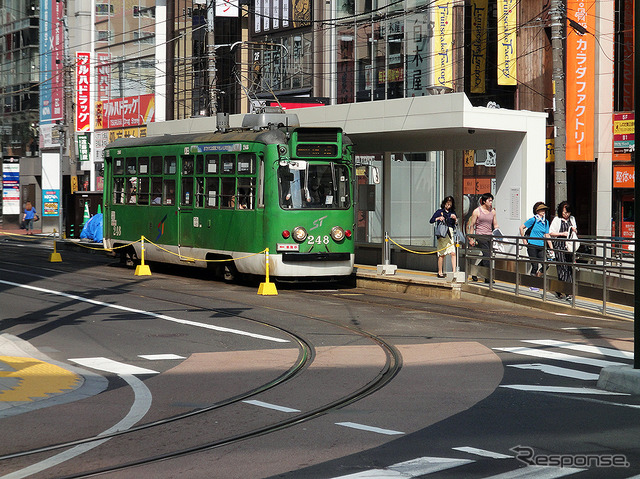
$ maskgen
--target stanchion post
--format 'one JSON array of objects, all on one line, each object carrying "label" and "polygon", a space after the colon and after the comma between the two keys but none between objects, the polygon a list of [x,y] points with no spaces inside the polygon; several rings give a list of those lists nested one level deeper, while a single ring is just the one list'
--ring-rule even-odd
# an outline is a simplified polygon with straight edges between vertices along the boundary
[{"label": "stanchion post", "polygon": [[145,264],[144,259],[145,249],[144,245],[144,241],[145,237],[141,235],[141,264],[136,266],[135,275],[138,276],[142,276],[151,275],[151,272],[149,266]]},{"label": "stanchion post", "polygon": [[382,264],[377,265],[377,275],[394,275],[398,266],[390,264],[391,248],[389,236],[386,230],[384,236],[384,241],[382,251]]},{"label": "stanchion post", "polygon": [[265,250],[265,268],[266,272],[265,277],[265,282],[260,283],[258,293],[256,294],[263,295],[277,295],[278,293],[275,284],[269,281],[269,250],[267,247]]},{"label": "stanchion post", "polygon": [[[54,249],[52,253],[50,254],[49,261],[52,262],[62,262],[61,254],[57,252],[56,245],[56,241],[54,238],[53,243]],[[55,228],[54,231],[55,233]]]}]

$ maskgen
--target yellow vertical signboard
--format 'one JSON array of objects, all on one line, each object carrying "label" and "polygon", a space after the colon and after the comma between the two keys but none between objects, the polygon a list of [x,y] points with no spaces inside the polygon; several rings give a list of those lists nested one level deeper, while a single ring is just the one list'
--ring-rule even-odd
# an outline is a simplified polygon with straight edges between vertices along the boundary
[{"label": "yellow vertical signboard", "polygon": [[434,86],[445,87],[453,89],[453,55],[452,51],[453,29],[453,4],[448,0],[436,0],[435,5],[435,11],[434,46]]},{"label": "yellow vertical signboard", "polygon": [[517,53],[516,44],[516,7],[517,3],[516,0],[498,0],[498,19],[497,23],[498,29],[498,34],[497,38],[498,42],[498,85],[517,85],[516,64]]},{"label": "yellow vertical signboard", "polygon": [[470,66],[471,82],[470,89],[471,93],[485,93],[486,63],[487,41],[487,22],[488,0],[471,0],[471,20],[472,24],[471,33],[471,68]]}]

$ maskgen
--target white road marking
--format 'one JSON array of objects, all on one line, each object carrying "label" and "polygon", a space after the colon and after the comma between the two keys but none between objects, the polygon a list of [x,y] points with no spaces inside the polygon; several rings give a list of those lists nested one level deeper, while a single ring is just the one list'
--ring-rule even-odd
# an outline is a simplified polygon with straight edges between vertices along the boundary
[{"label": "white road marking", "polygon": [[551,340],[523,340],[523,342],[546,346],[550,346],[562,348],[601,355],[606,356],[624,359],[634,359],[634,353],[610,348],[579,344],[561,341]]},{"label": "white road marking", "polygon": [[268,336],[235,329],[212,325],[193,321],[185,320],[151,312],[90,299],[75,295],[28,285],[24,285],[8,281],[0,280],[0,283],[8,285],[32,290],[44,293],[52,294],[87,303],[148,316],[185,325],[198,327],[223,332],[251,337],[275,342],[288,343],[288,340]]},{"label": "white road marking", "polygon": [[598,389],[588,388],[562,387],[558,386],[525,385],[523,384],[513,384],[511,385],[500,385],[500,387],[521,390],[525,391],[546,392],[555,393],[578,394],[601,395],[621,395],[628,396],[631,394],[607,391]]},{"label": "white road marking", "polygon": [[526,467],[496,475],[485,478],[486,479],[553,479],[563,477],[584,471],[586,469],[570,468],[562,468],[547,466],[526,466]]},{"label": "white road marking", "polygon": [[463,447],[456,447],[452,448],[452,449],[484,457],[487,457],[497,459],[511,459],[515,457],[511,455],[507,455],[491,451],[489,451],[472,447],[465,446]]},{"label": "white road marking", "polygon": [[577,370],[538,363],[533,364],[510,364],[506,366],[522,369],[537,370],[548,374],[582,380],[596,381],[600,378],[598,374],[589,373]]},{"label": "white road marking", "polygon": [[102,357],[94,357],[92,358],[70,358],[69,360],[83,366],[120,375],[147,374],[159,374],[159,372],[152,370],[131,365]]},{"label": "white road marking", "polygon": [[563,353],[531,348],[521,347],[508,347],[506,348],[491,348],[495,350],[530,356],[539,357],[555,360],[563,361],[600,367],[615,366],[626,365],[626,363],[622,363],[604,360],[574,356]]},{"label": "white road marking", "polygon": [[300,410],[287,407],[264,402],[256,400],[244,400],[243,403],[251,404],[257,406],[289,413],[301,412]]},{"label": "white road marking", "polygon": [[174,354],[156,354],[154,355],[137,355],[140,357],[144,359],[151,360],[174,360],[185,359],[185,357]]},{"label": "white road marking", "polygon": [[333,479],[375,479],[388,478],[409,479],[461,466],[475,462],[471,460],[434,457],[422,457],[404,462],[398,463],[383,469],[374,469],[337,477]]},{"label": "white road marking", "polygon": [[[98,436],[106,435],[129,429],[142,419],[148,411],[152,402],[152,397],[150,392],[141,380],[132,375],[122,374],[121,376],[132,388],[134,392],[134,401],[127,415],[115,425],[99,434]],[[108,441],[111,438],[106,438],[79,445],[68,450],[25,468],[0,477],[0,479],[22,479],[63,463],[95,448]]]},{"label": "white road marking", "polygon": [[350,422],[340,422],[334,424],[338,425],[348,427],[356,429],[388,435],[399,435],[406,434],[403,432],[380,428],[361,424]]}]

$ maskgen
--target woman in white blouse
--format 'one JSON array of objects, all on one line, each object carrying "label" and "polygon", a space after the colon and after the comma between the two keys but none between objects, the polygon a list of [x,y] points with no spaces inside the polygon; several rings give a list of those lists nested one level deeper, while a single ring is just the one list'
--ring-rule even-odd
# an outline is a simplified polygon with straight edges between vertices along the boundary
[{"label": "woman in white blouse", "polygon": [[[566,201],[562,201],[557,208],[557,215],[552,221],[549,229],[549,233],[552,238],[577,239],[577,231],[576,220],[571,214],[571,205]],[[557,265],[558,278],[562,281],[571,283],[573,279],[572,265],[568,264],[573,262],[573,256],[579,245],[578,241],[554,241],[553,244],[556,261],[563,263]],[[557,298],[563,298],[562,293],[556,292]],[[571,295],[567,295],[566,300],[571,301]]]}]

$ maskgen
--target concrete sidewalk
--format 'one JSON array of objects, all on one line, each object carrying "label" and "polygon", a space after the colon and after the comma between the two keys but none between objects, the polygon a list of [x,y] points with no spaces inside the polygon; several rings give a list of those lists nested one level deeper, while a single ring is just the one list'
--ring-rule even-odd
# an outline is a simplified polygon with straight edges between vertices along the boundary
[{"label": "concrete sidewalk", "polygon": [[521,286],[516,294],[515,284],[497,281],[492,285],[482,282],[464,282],[464,273],[457,273],[459,281],[453,281],[453,273],[449,273],[445,279],[437,278],[436,273],[410,270],[398,269],[394,275],[378,275],[376,266],[356,265],[356,285],[363,288],[436,297],[458,299],[465,293],[474,294],[519,304],[548,311],[572,314],[584,314],[597,317],[605,317],[632,321],[634,317],[634,308],[625,305],[609,303],[604,308],[602,303],[591,298],[576,296],[574,309],[569,301],[558,299],[552,291],[547,291],[544,297],[542,290],[535,292]]}]

